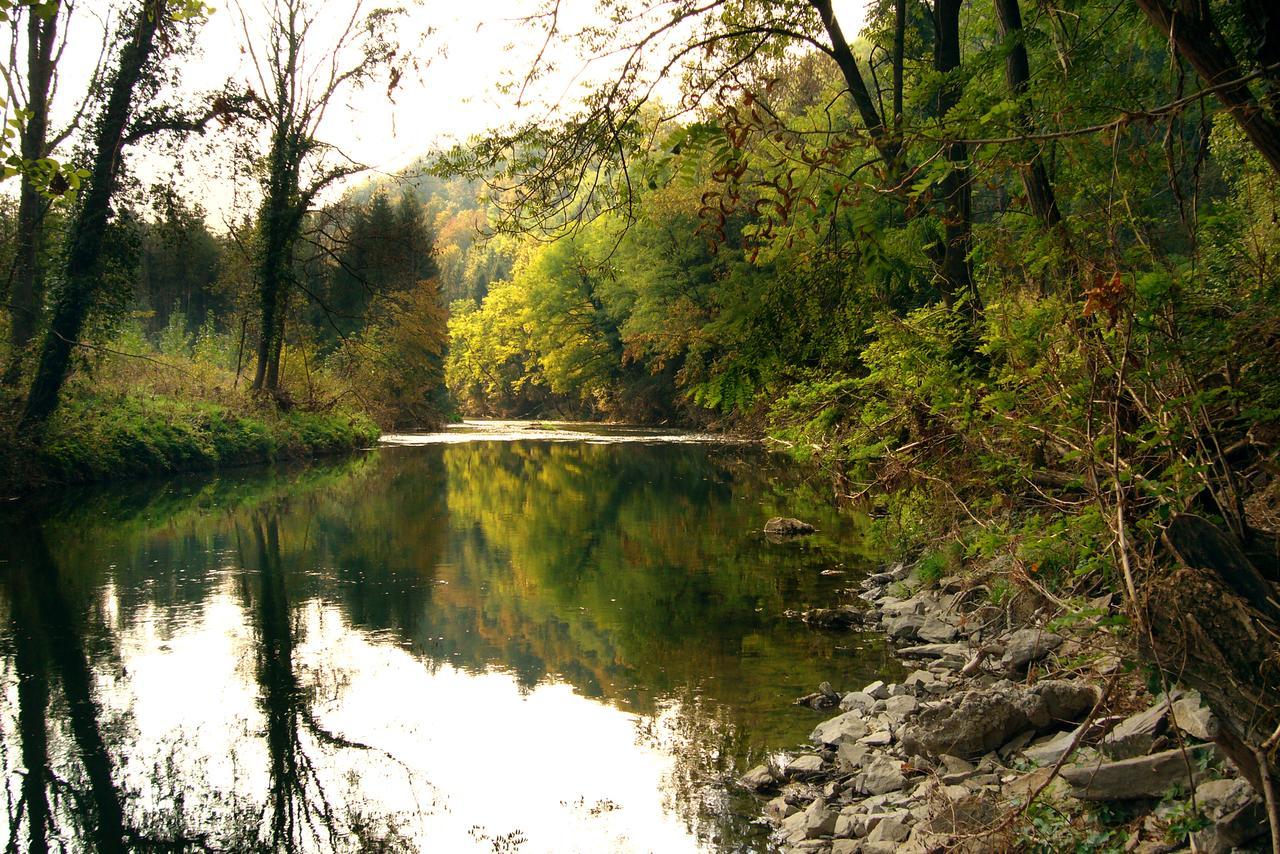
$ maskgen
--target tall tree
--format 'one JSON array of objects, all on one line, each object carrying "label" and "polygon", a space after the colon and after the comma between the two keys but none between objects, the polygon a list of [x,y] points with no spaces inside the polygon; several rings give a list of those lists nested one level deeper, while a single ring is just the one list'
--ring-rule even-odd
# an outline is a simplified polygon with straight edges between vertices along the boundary
[{"label": "tall tree", "polygon": [[260,325],[253,389],[279,397],[286,316],[293,289],[296,252],[305,218],[318,194],[335,182],[365,169],[319,138],[328,107],[341,92],[368,82],[397,59],[397,51],[388,35],[397,13],[386,9],[366,10],[364,2],[356,2],[333,43],[316,45],[311,28],[326,12],[315,0],[274,0],[266,10],[267,35],[261,48],[253,31],[253,16],[238,4],[240,19],[260,92],[260,111],[268,133],[267,151],[260,180],[263,196],[259,214],[256,268]]},{"label": "tall tree", "polygon": [[135,109],[137,93],[155,58],[164,29],[176,22],[200,18],[207,10],[198,0],[144,0],[133,9],[126,40],[106,88],[106,96],[92,136],[92,161],[69,228],[60,288],[56,298],[49,328],[42,345],[38,365],[21,420],[26,429],[43,423],[56,407],[68,371],[73,347],[80,341],[87,317],[98,295],[103,247],[120,169],[121,154]]}]

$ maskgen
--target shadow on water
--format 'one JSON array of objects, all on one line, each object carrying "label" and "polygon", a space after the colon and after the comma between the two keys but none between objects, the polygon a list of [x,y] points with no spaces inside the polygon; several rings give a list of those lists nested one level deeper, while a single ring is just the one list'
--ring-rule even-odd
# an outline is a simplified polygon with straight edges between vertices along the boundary
[{"label": "shadow on water", "polygon": [[[816,720],[787,702],[824,680],[851,688],[893,667],[875,637],[819,634],[777,618],[783,609],[828,601],[868,565],[856,520],[839,515],[822,494],[753,449],[682,445],[503,442],[389,449],[343,463],[69,492],[4,523],[0,571],[0,707],[9,851],[53,848],[288,851],[445,850],[767,850],[762,831],[727,781],[766,751],[802,741]],[[813,520],[821,533],[803,542],[773,544],[756,533],[765,517],[786,513]]]}]

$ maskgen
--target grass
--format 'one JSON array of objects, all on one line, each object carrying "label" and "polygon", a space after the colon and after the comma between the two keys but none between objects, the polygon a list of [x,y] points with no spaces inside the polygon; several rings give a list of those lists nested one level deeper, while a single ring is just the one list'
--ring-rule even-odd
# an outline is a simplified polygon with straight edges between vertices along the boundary
[{"label": "grass", "polygon": [[346,410],[277,412],[273,410],[235,407],[220,403],[138,393],[78,395],[64,402],[47,426],[43,441],[35,446],[10,436],[0,454],[0,487],[11,494],[41,486],[158,475],[338,454],[369,446],[377,440],[380,430],[367,416]]}]

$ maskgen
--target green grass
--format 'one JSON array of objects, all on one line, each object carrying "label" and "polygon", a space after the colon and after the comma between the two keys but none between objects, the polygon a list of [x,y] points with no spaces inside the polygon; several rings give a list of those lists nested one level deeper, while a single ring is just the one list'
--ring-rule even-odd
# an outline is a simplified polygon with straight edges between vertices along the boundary
[{"label": "green grass", "polygon": [[323,412],[294,411],[283,413],[267,410],[240,411],[221,404],[147,395],[81,396],[66,401],[47,425],[43,442],[34,447],[19,441],[7,441],[0,467],[0,482],[9,493],[38,486],[156,475],[339,454],[373,444],[380,434],[376,425],[364,415],[342,410]]}]

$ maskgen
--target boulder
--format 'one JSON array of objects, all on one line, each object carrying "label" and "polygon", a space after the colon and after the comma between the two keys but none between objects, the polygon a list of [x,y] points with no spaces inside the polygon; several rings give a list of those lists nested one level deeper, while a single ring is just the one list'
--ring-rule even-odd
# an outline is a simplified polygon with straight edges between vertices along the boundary
[{"label": "boulder", "polygon": [[794,758],[786,765],[783,774],[788,779],[798,779],[815,775],[823,771],[824,765],[822,757],[815,754],[807,754]]},{"label": "boulder", "polygon": [[1066,754],[1076,739],[1077,732],[1088,725],[1086,724],[1075,730],[1065,731],[1039,740],[1024,749],[1023,754],[1027,759],[1041,766],[1050,766],[1056,764],[1061,757]]},{"label": "boulder", "polygon": [[763,812],[766,817],[777,824],[781,824],[785,819],[798,812],[798,808],[788,802],[785,796],[779,795],[765,804]]},{"label": "boulder", "polygon": [[828,806],[825,798],[818,798],[802,813],[804,817],[803,828],[804,838],[809,839],[833,835],[839,815],[838,811]]},{"label": "boulder", "polygon": [[882,755],[877,757],[867,764],[863,773],[862,789],[869,795],[880,795],[890,792],[900,790],[906,786],[907,780],[902,771],[901,762],[891,757]]},{"label": "boulder", "polygon": [[1086,800],[1126,800],[1162,797],[1175,785],[1189,790],[1193,784],[1187,764],[1190,758],[1193,773],[1199,760],[1216,755],[1214,745],[1200,745],[1188,748],[1186,757],[1180,749],[1112,762],[1069,765],[1061,768],[1061,775],[1073,787],[1072,796]]},{"label": "boulder", "polygon": [[985,689],[971,690],[962,695],[957,702],[938,704],[920,711],[912,725],[905,727],[901,737],[904,749],[911,755],[938,755],[949,754],[966,758],[976,758],[998,749],[1019,733],[1047,726],[1053,719],[1046,710],[1044,701],[1040,696],[1020,689],[1005,680]]},{"label": "boulder", "polygon": [[899,695],[891,697],[885,701],[885,713],[893,720],[900,722],[918,710],[919,704],[915,697],[908,695]]},{"label": "boulder", "polygon": [[1043,658],[1062,644],[1063,639],[1055,634],[1039,629],[1022,629],[1014,632],[1004,640],[1005,651],[1001,662],[1007,671],[1013,674],[1023,674],[1029,665]]},{"label": "boulder", "polygon": [[860,711],[864,713],[869,712],[878,700],[869,694],[859,691],[854,691],[844,695],[840,702],[839,706],[842,711]]},{"label": "boulder", "polygon": [[864,744],[844,742],[839,746],[837,753],[837,765],[842,772],[852,772],[860,769],[867,760],[871,752],[871,748]]},{"label": "boulder", "polygon": [[1198,692],[1190,692],[1172,704],[1172,722],[1181,730],[1194,738],[1205,741],[1216,740],[1220,729],[1218,721],[1211,711],[1203,705]]},{"label": "boulder", "polygon": [[815,533],[817,529],[812,525],[798,519],[783,517],[775,517],[768,520],[764,527],[764,533],[782,536],[789,536],[806,535]]},{"label": "boulder", "polygon": [[1042,700],[1045,713],[1055,722],[1075,722],[1092,709],[1098,698],[1096,690],[1086,683],[1055,679],[1039,681],[1031,689],[1031,693]]},{"label": "boulder", "polygon": [[818,725],[811,734],[810,740],[818,744],[838,745],[848,741],[855,741],[868,733],[868,727],[860,711],[850,711],[830,719]]},{"label": "boulder", "polygon": [[741,776],[738,781],[741,786],[750,790],[755,791],[774,787],[779,782],[774,772],[766,763],[753,768]]},{"label": "boulder", "polygon": [[1222,854],[1247,845],[1267,831],[1265,807],[1249,785],[1241,779],[1226,779],[1204,782],[1197,787],[1196,796],[1203,813],[1213,823],[1193,836],[1198,850],[1212,854]]},{"label": "boulder", "polygon": [[884,618],[883,629],[892,640],[913,640],[918,638],[919,632],[926,623],[926,618],[920,614],[909,613],[898,616],[891,616]]},{"label": "boulder", "polygon": [[902,817],[892,816],[883,819],[877,823],[875,827],[867,836],[867,841],[872,844],[881,843],[900,843],[906,840],[910,833],[910,826]]},{"label": "boulder", "polygon": [[864,687],[861,693],[868,695],[876,700],[881,700],[886,699],[889,695],[888,686],[882,681],[878,680]]},{"label": "boulder", "polygon": [[923,624],[917,632],[917,636],[920,640],[930,643],[952,643],[959,635],[959,630],[957,626],[936,616],[931,616],[926,618]]},{"label": "boulder", "polygon": [[[1165,730],[1169,704],[1161,695],[1152,706],[1144,711],[1130,716],[1117,724],[1101,743],[1100,749],[1113,759],[1124,759],[1145,755],[1150,751],[1157,737]],[[1181,693],[1175,692],[1172,698],[1175,702],[1182,697]]]}]

